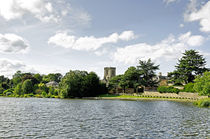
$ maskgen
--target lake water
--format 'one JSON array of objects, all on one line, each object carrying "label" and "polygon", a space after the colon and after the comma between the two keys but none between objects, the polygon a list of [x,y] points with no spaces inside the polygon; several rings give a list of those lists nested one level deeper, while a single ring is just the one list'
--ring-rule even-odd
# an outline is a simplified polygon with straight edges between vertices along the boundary
[{"label": "lake water", "polygon": [[196,107],[189,103],[166,101],[131,101],[109,100],[75,100],[53,99],[31,98],[0,98],[0,138],[52,138],[56,139],[69,138],[129,138],[154,139],[187,138],[191,139],[196,138],[203,139],[210,137],[210,109]]}]

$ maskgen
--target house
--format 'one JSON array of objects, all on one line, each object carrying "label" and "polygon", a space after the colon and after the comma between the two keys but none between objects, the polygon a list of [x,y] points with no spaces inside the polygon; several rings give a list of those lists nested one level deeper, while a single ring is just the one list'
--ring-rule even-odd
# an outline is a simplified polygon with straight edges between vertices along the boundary
[{"label": "house", "polygon": [[45,86],[50,87],[58,87],[59,85],[60,84],[55,81],[51,81],[45,84],[47,85]]}]

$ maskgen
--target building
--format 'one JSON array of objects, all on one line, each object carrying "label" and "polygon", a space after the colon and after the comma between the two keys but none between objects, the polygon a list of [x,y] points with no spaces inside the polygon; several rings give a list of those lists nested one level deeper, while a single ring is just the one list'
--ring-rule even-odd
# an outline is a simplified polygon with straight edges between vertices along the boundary
[{"label": "building", "polygon": [[106,82],[110,80],[112,77],[116,76],[116,68],[114,67],[105,67],[104,70],[104,79]]},{"label": "building", "polygon": [[107,84],[106,85],[108,88],[109,81],[112,77],[116,76],[116,68],[114,67],[105,67],[104,70],[104,79],[102,81]]},{"label": "building", "polygon": [[59,85],[60,84],[55,81],[51,81],[45,84],[47,85],[45,86],[50,87],[55,87],[55,88],[59,86]]}]

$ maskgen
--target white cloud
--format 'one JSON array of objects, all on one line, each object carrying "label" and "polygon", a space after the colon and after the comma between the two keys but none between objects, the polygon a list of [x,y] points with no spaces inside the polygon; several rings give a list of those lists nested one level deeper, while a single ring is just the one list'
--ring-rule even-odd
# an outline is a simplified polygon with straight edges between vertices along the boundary
[{"label": "white cloud", "polygon": [[[185,15],[185,20],[188,21],[192,22],[193,21],[198,21],[200,22],[200,26],[201,26],[200,30],[204,32],[210,32],[210,1],[207,2],[207,3],[202,6],[201,7],[199,10],[195,9],[195,6],[194,7],[192,6],[193,8],[190,12],[186,12]],[[195,0],[192,0],[191,3],[194,2],[192,5],[195,5]]]},{"label": "white cloud", "polygon": [[13,34],[0,34],[0,52],[7,53],[23,52],[27,52],[26,51],[29,46],[29,45],[26,40],[25,40],[21,37],[17,35]]},{"label": "white cloud", "polygon": [[177,1],[178,0],[163,0],[164,3],[169,4]]},{"label": "white cloud", "polygon": [[26,64],[23,62],[18,60],[14,60],[10,59],[0,58],[0,75],[3,75],[10,78],[12,77],[12,75],[18,71],[20,71],[24,73],[24,72],[37,73],[43,74],[56,73],[61,73],[63,74],[69,70],[69,69],[59,67],[55,67],[51,65],[50,66],[40,65],[34,65]]},{"label": "white cloud", "polygon": [[32,72],[36,71],[34,69],[30,67],[25,65],[23,62],[15,60],[4,59],[0,59],[0,74],[8,77],[12,77],[12,76],[16,71],[20,70],[24,72]]},{"label": "white cloud", "polygon": [[136,63],[139,59],[144,60],[151,58],[152,60],[169,61],[178,58],[181,54],[184,51],[189,48],[193,46],[199,46],[204,42],[204,38],[202,36],[196,35],[195,36],[191,35],[191,32],[187,32],[187,33],[181,35],[177,38],[172,35],[171,35],[166,39],[154,45],[152,45],[145,43],[141,43],[127,46],[123,48],[118,48],[116,52],[113,55],[113,59],[118,62],[122,62],[128,64],[132,64]]},{"label": "white cloud", "polygon": [[52,21],[52,20],[57,22],[58,21],[57,17],[53,14],[53,8],[51,3],[50,2],[46,2],[43,0],[1,0],[0,3],[0,14],[4,19],[9,20],[20,18],[25,15],[27,14],[31,14],[35,17],[44,22]]},{"label": "white cloud", "polygon": [[187,32],[187,33],[180,35],[180,37],[178,38],[180,42],[187,44],[189,46],[198,46],[202,45],[204,41],[204,37],[200,35],[193,35],[192,37],[191,32]]},{"label": "white cloud", "polygon": [[97,38],[93,36],[89,36],[81,37],[78,38],[74,36],[69,35],[66,33],[58,33],[53,36],[49,38],[48,43],[48,44],[52,44],[66,48],[69,48],[77,50],[81,50],[92,51],[97,49],[101,47],[105,44],[112,43],[116,43],[121,40],[124,41],[128,41],[133,39],[136,37],[133,32],[134,31],[125,31],[120,34],[116,33],[114,33],[112,34],[107,37],[103,37]]},{"label": "white cloud", "polygon": [[184,27],[184,24],[180,24],[179,27],[182,28]]}]

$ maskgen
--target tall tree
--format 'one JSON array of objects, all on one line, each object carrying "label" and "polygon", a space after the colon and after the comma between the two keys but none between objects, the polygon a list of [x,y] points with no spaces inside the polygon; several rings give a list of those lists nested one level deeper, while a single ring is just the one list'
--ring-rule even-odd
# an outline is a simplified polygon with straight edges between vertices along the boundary
[{"label": "tall tree", "polygon": [[171,77],[171,81],[174,83],[184,83],[186,84],[193,81],[194,80],[196,75],[200,75],[206,71],[207,69],[205,67],[206,62],[202,55],[200,55],[198,51],[192,50],[186,50],[181,59],[180,59],[175,67],[177,69],[174,72],[170,73],[169,72],[169,77]]},{"label": "tall tree", "polygon": [[100,92],[101,86],[101,85],[99,81],[99,77],[93,72],[87,73],[89,72],[76,70],[75,71],[71,71],[67,73],[66,74],[61,80],[60,85],[60,87],[59,96],[62,97],[66,98],[71,97],[82,97],[95,96],[102,92]]},{"label": "tall tree", "polygon": [[140,81],[140,72],[136,69],[138,68],[131,66],[133,67],[129,67],[124,74],[124,78],[126,82],[128,87],[130,88],[134,88],[134,92],[136,92],[136,89],[140,84],[141,86]]},{"label": "tall tree", "polygon": [[159,69],[159,65],[154,65],[156,64],[152,62],[151,59],[149,59],[146,61],[139,60],[139,66],[137,66],[137,70],[139,71],[140,77],[140,84],[147,87],[152,87],[156,86],[158,82],[155,79],[156,76],[155,71]]}]

